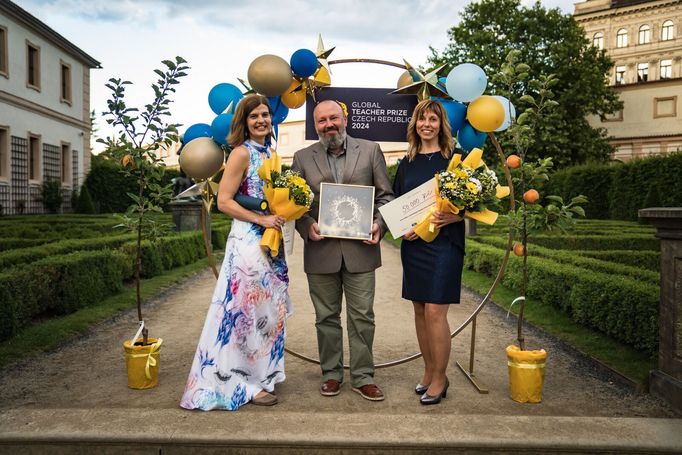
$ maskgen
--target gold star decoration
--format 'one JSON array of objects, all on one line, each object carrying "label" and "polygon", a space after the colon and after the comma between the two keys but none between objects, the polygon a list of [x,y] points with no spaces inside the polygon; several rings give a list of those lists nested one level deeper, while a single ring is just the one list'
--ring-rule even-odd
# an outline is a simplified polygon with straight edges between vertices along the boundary
[{"label": "gold star decoration", "polygon": [[330,69],[329,67],[328,58],[335,48],[335,47],[325,50],[321,35],[318,36],[318,42],[316,55],[318,62],[318,68],[312,77],[300,80],[301,84],[292,91],[304,90],[316,101],[315,95],[317,90],[322,87],[331,85]]},{"label": "gold star decoration", "polygon": [[316,54],[318,61],[318,65],[319,65],[325,68],[328,74],[331,74],[331,71],[329,67],[328,58],[330,54],[334,51],[335,47],[325,50],[321,34],[319,34],[318,37],[317,51]]},{"label": "gold star decoration", "polygon": [[242,94],[244,95],[255,94],[256,92],[251,87],[244,79],[238,78],[237,79],[246,90],[247,91]]},{"label": "gold star decoration", "polygon": [[391,92],[391,94],[416,94],[419,101],[422,101],[433,96],[445,98],[450,98],[450,96],[438,86],[438,74],[445,66],[443,64],[425,75],[415,68],[404,59],[406,69],[410,74],[414,82],[406,86]]}]

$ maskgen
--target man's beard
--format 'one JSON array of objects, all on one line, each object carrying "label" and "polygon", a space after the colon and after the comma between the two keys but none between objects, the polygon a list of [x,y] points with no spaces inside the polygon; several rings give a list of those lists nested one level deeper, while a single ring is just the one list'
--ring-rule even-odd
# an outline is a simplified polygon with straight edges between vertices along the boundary
[{"label": "man's beard", "polygon": [[[318,133],[319,140],[322,145],[327,149],[337,149],[343,146],[345,142],[346,137],[346,133],[345,129],[338,129],[338,134],[331,136],[327,136],[325,131],[324,135]],[[326,130],[331,132],[331,129]]]}]

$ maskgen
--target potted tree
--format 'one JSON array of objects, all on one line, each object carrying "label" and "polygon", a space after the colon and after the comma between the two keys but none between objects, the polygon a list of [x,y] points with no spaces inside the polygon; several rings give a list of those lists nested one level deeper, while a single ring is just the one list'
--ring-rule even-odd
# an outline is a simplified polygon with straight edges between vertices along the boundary
[{"label": "potted tree", "polygon": [[98,141],[105,144],[111,156],[121,161],[124,173],[136,181],[137,193],[128,192],[131,204],[123,215],[119,215],[121,222],[118,226],[136,233],[133,269],[136,292],[136,299],[139,328],[132,338],[124,341],[129,387],[138,389],[153,388],[158,381],[160,338],[150,338],[143,319],[140,286],[142,244],[143,240],[155,241],[164,230],[164,225],[157,218],[163,211],[162,207],[170,200],[172,191],[171,184],[162,184],[165,166],[158,154],[159,148],[178,140],[177,131],[178,125],[163,121],[170,115],[171,96],[175,91],[180,78],[186,76],[188,67],[184,58],[176,57],[175,61],[163,60],[164,69],[153,70],[160,77],[152,85],[154,100],[142,108],[128,107],[124,99],[126,86],[132,82],[111,78],[105,86],[111,90],[111,97],[108,101],[108,111],[103,113],[108,124],[114,128],[114,134]]},{"label": "potted tree", "polygon": [[553,164],[551,156],[531,162],[526,160],[528,152],[534,143],[533,134],[543,116],[551,115],[552,110],[559,105],[553,98],[552,88],[557,82],[555,75],[541,75],[536,79],[529,79],[529,66],[518,61],[520,51],[511,51],[496,78],[506,89],[504,95],[509,99],[513,99],[520,89],[526,92],[517,101],[527,107],[511,125],[507,132],[507,139],[514,150],[507,158],[507,166],[511,168],[516,197],[516,209],[507,215],[511,232],[517,241],[513,247],[514,254],[522,258],[522,272],[520,294],[511,304],[519,303],[517,330],[518,345],[511,345],[506,348],[509,369],[511,397],[516,401],[536,403],[541,401],[547,352],[543,349],[527,350],[523,333],[524,310],[528,280],[528,237],[535,233],[556,230],[567,231],[574,227],[576,217],[585,215],[584,209],[579,205],[587,202],[587,198],[580,194],[567,203],[560,197],[555,195],[541,196],[540,189],[548,181]]}]

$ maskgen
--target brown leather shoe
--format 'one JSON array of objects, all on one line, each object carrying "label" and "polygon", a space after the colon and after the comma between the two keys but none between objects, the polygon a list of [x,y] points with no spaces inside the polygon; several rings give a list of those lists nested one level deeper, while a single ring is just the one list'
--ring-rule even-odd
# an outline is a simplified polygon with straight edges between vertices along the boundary
[{"label": "brown leather shoe", "polygon": [[255,405],[262,406],[271,406],[277,404],[278,400],[276,396],[270,393],[264,392],[258,394],[252,398],[251,403]]},{"label": "brown leather shoe", "polygon": [[385,397],[381,389],[377,385],[373,384],[367,384],[357,388],[353,388],[352,390],[360,394],[364,398],[371,401],[383,401]]},{"label": "brown leather shoe", "polygon": [[340,392],[340,387],[341,383],[338,381],[333,379],[329,379],[322,383],[320,387],[320,391],[321,395],[326,396],[337,396]]}]

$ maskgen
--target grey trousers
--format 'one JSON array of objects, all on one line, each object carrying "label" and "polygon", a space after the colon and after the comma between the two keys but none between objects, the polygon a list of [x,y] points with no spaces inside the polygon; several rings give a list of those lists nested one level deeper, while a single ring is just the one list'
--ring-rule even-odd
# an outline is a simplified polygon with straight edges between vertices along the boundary
[{"label": "grey trousers", "polygon": [[350,273],[343,266],[340,272],[329,274],[308,274],[309,291],[316,313],[316,325],[319,354],[323,380],[334,379],[343,383],[343,336],[340,316],[342,304],[342,297],[345,292],[346,299],[346,311],[350,358],[351,386],[356,387],[374,383],[374,365],[372,349],[375,327],[373,307],[375,288],[375,272]]}]

